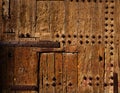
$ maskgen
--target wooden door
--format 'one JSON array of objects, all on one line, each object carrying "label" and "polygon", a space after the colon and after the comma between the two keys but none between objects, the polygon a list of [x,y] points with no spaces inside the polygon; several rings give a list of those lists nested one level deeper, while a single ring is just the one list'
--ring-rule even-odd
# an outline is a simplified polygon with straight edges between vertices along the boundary
[{"label": "wooden door", "polygon": [[[5,93],[120,93],[120,77],[119,70],[120,66],[119,62],[120,52],[120,30],[119,26],[120,14],[120,0],[0,0],[0,63],[0,88],[1,88],[0,92]],[[3,46],[2,47],[3,43],[11,45],[15,42],[26,42],[30,41],[35,42],[47,42],[45,41],[60,42],[60,48],[48,47],[36,47],[28,46],[30,47],[22,46]]]}]

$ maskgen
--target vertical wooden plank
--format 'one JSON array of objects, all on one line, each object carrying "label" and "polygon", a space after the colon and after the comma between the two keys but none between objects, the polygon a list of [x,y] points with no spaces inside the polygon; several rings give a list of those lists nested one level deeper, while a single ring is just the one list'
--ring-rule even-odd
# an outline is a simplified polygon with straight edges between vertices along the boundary
[{"label": "vertical wooden plank", "polygon": [[62,76],[63,71],[63,67],[62,69],[63,63],[63,54],[61,53],[55,53],[55,70],[56,84],[56,92],[54,93],[63,93],[63,87],[62,89],[63,82],[63,78],[62,80],[63,74]]},{"label": "vertical wooden plank", "polygon": [[86,0],[85,2],[81,1],[79,3],[79,22],[78,20],[79,24],[78,27],[79,43],[80,43],[79,45],[78,62],[78,92],[85,93],[91,92],[91,93],[93,92],[92,88],[91,84],[92,86],[91,80],[88,79],[91,78],[92,80],[91,69],[91,44],[90,40],[91,41],[90,37],[91,25],[90,25],[91,23],[90,18],[91,20],[90,13],[90,6],[88,2]]},{"label": "vertical wooden plank", "polygon": [[[119,93],[120,91],[120,73],[119,75],[120,71],[119,73],[120,67],[120,32],[119,31],[120,29],[118,24],[120,24],[119,21],[120,23],[120,8],[119,4],[120,6],[120,1],[118,0],[116,0],[115,3],[114,11],[115,13],[114,17],[115,31],[115,38],[114,36],[115,40],[115,46],[113,49],[111,46],[111,50],[114,49],[115,51],[115,55],[114,53],[115,57],[114,63],[115,61],[114,66],[114,71],[117,75],[118,76],[117,79],[119,80],[114,80],[114,84],[115,82],[114,87],[114,93]],[[118,83],[115,83],[116,82]]]},{"label": "vertical wooden plank", "polygon": [[66,70],[67,68],[67,93],[76,93],[77,91],[77,83],[78,83],[77,79],[78,81],[77,76],[77,53],[66,53],[65,56],[65,61],[67,64],[66,63],[67,67]]},{"label": "vertical wooden plank", "polygon": [[99,93],[103,93],[104,91],[104,69],[105,71],[104,66],[104,61],[105,63],[104,56],[104,30],[105,32],[104,25],[105,15],[103,11],[104,11],[105,3],[104,1],[100,2],[98,4],[98,21],[99,19],[98,28],[99,30],[97,36],[97,40],[98,46],[97,44],[98,50],[98,65],[99,69],[98,72],[98,76],[95,77],[96,81],[96,84],[94,84],[98,87]]},{"label": "vertical wooden plank", "polygon": [[47,91],[49,93],[55,93],[56,82],[55,71],[55,66],[54,61],[55,63],[54,58],[54,53],[49,53],[48,56],[47,60],[48,66],[48,72],[47,70],[48,74],[48,82],[50,85]]},{"label": "vertical wooden plank", "polygon": [[50,26],[50,20],[49,16],[50,18],[49,14],[50,10],[49,9],[49,2],[51,1],[37,1],[37,17],[36,26],[36,30],[35,37],[40,37],[37,39],[43,40],[47,40],[51,39],[50,28],[49,30]]},{"label": "vertical wooden plank", "polygon": [[[17,49],[16,47],[15,56],[16,54],[15,58],[15,62],[14,73],[15,78],[14,76],[14,84],[17,85],[30,85],[30,86],[32,85],[37,86],[37,75],[38,73],[36,72],[38,68],[37,67],[38,62],[36,61],[38,61],[37,58],[36,52],[33,52],[31,49],[27,47],[28,48],[23,47],[25,48],[18,47]],[[34,91],[29,91],[29,90],[25,92],[23,90],[23,93],[37,93]],[[17,93],[22,93],[18,91]]]},{"label": "vertical wooden plank", "polygon": [[73,52],[77,51],[77,43],[78,45],[77,40],[77,24],[78,10],[78,2],[74,1],[76,0],[70,1],[71,0],[66,0],[66,6],[65,4],[66,8],[65,6],[66,13],[65,11],[66,21],[65,34],[66,32],[65,36],[66,34],[66,48],[65,46],[66,51]]},{"label": "vertical wooden plank", "polygon": [[53,41],[57,41],[62,42],[64,43],[61,43],[61,49],[64,44],[65,40],[65,2],[67,1],[51,1],[50,4],[50,30],[51,36]]},{"label": "vertical wooden plank", "polygon": [[65,57],[66,55],[67,54],[63,53],[63,68],[62,66],[63,72],[63,78],[62,76],[63,80],[63,93],[67,93],[67,61],[65,61]]},{"label": "vertical wooden plank", "polygon": [[101,25],[100,20],[102,19],[99,19],[99,3],[98,5],[99,1],[93,1],[91,5],[91,9],[92,23],[92,29],[90,30],[92,30],[91,34],[92,42],[92,50],[91,48],[92,52],[92,60],[91,61],[92,65],[91,63],[92,68],[91,66],[92,74],[94,76],[92,76],[94,80],[92,81],[93,85],[93,93],[99,93],[99,88],[96,84],[99,80],[96,79],[101,78],[103,78],[99,76],[99,68],[100,70],[99,63],[99,54],[98,53],[99,49],[99,45],[97,40],[98,40],[97,36],[98,36],[100,32],[100,29],[99,22]]},{"label": "vertical wooden plank", "polygon": [[48,57],[46,53],[42,53],[41,55],[40,62],[40,76],[39,77],[40,79],[40,83],[39,87],[40,85],[39,92],[40,93],[47,93],[47,90],[49,85],[48,81],[47,68],[48,64],[47,63],[47,59]]},{"label": "vertical wooden plank", "polygon": [[113,66],[110,65],[114,65],[114,54],[113,49],[111,52],[110,48],[113,47],[114,47],[114,23],[113,25],[114,22],[110,19],[112,18],[114,21],[114,13],[112,7],[111,9],[111,5],[114,6],[114,1],[108,0],[108,2],[106,2],[105,10],[108,12],[105,12],[105,17],[111,18],[109,19],[111,20],[106,21],[105,24],[106,30],[105,35],[106,41],[105,42],[106,44],[105,49],[106,47],[105,52],[105,72],[106,70],[105,75],[105,80],[107,83],[107,87],[105,86],[106,87],[105,90],[106,93],[113,93],[114,89],[113,91],[113,80],[110,79],[110,77],[113,77]]}]

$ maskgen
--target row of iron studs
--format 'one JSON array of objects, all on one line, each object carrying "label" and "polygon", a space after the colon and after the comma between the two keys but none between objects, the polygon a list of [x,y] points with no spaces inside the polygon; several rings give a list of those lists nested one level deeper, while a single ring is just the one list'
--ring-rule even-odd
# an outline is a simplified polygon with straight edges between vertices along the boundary
[{"label": "row of iron studs", "polygon": [[[111,0],[111,2],[106,2],[105,7],[105,35],[109,34],[113,36],[114,37],[114,16],[113,18],[114,12],[114,0]],[[110,48],[110,60],[109,58],[110,62],[111,65],[110,70],[111,71],[110,76],[114,77],[113,76],[113,75],[114,61],[113,63],[114,60],[114,38],[110,38],[107,40],[113,41],[113,43],[111,43],[108,45],[105,46],[108,47],[112,47],[112,49]],[[114,81],[112,80],[110,80],[109,83],[114,83]],[[111,87],[111,90],[113,90],[113,87]]]}]

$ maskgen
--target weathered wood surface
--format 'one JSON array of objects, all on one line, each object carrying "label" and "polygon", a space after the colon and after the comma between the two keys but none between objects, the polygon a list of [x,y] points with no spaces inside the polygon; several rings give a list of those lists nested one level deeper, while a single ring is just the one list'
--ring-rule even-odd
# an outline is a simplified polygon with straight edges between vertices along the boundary
[{"label": "weathered wood surface", "polygon": [[[120,30],[119,26],[120,18],[120,0],[0,0],[0,39],[2,43],[0,45],[7,45],[6,42],[10,42],[14,41],[21,42],[34,42],[47,41],[60,42],[60,48],[57,49],[48,45],[46,45],[50,47],[44,47],[40,48],[34,47],[20,47],[16,42],[16,47],[11,46],[11,47],[6,46],[7,47],[0,46],[0,80],[0,92],[3,93],[119,93],[120,91],[120,44]],[[29,86],[27,91],[25,91],[25,86]],[[29,89],[29,88],[36,88],[35,90]],[[12,91],[10,90],[12,87]],[[16,90],[19,89],[19,91]]]}]

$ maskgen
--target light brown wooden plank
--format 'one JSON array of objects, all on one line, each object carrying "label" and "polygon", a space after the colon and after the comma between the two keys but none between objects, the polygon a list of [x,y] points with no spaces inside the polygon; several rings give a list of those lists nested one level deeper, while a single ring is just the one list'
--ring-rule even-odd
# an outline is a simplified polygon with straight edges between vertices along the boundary
[{"label": "light brown wooden plank", "polygon": [[44,40],[49,40],[51,38],[50,29],[50,17],[49,12],[50,14],[49,6],[50,8],[49,1],[40,1],[38,2],[37,3],[37,15],[36,26],[36,30],[35,37],[40,37],[37,39]]},{"label": "light brown wooden plank", "polygon": [[[91,10],[92,22],[92,29],[90,30],[92,30],[91,34],[92,42],[92,50],[91,48],[92,53],[92,57],[91,64],[92,62],[91,66],[93,81],[92,80],[93,86],[93,93],[99,93],[99,88],[100,87],[96,86],[96,83],[100,80],[96,80],[96,78],[99,78],[97,77],[101,78],[103,77],[99,77],[99,68],[100,70],[99,63],[99,54],[98,53],[99,49],[99,45],[97,40],[99,39],[97,37],[100,31],[100,27],[99,24],[101,19],[99,19],[99,7],[98,2],[92,2],[91,6]],[[93,43],[94,42],[96,43]]]},{"label": "light brown wooden plank", "polygon": [[[114,84],[115,82],[114,89],[114,93],[119,93],[120,91],[120,74],[119,73],[120,65],[119,60],[120,62],[120,32],[119,31],[120,29],[118,24],[120,24],[119,21],[120,23],[119,19],[120,13],[119,15],[120,11],[120,5],[119,7],[120,1],[118,0],[116,0],[115,3],[114,11],[115,11],[114,23],[115,25],[115,38],[114,36],[115,40],[114,42],[115,42],[114,50],[115,52],[114,57],[115,55],[114,66],[114,71],[117,75],[117,78],[116,76],[117,79],[114,79]],[[113,49],[112,47],[111,50]]]},{"label": "light brown wooden plank", "polygon": [[63,74],[62,72],[63,76],[63,93],[67,93],[67,61],[65,61],[66,59],[66,55],[67,54],[63,53],[63,65],[62,70],[63,68]]},{"label": "light brown wooden plank", "polygon": [[67,64],[67,93],[76,93],[77,91],[77,83],[78,83],[77,79],[78,81],[77,76],[77,53],[66,53],[65,56],[65,61]]},{"label": "light brown wooden plank", "polygon": [[96,79],[95,86],[99,87],[98,88],[98,92],[103,93],[104,91],[104,84],[103,86],[104,82],[104,61],[105,63],[104,58],[104,37],[103,39],[105,29],[104,28],[104,24],[105,16],[103,12],[104,11],[105,3],[106,2],[101,2],[103,3],[98,3],[98,21],[99,19],[98,27],[98,31],[99,29],[97,36],[97,42],[98,46],[97,44],[98,50],[98,65],[99,69],[98,72],[98,76],[94,78]]},{"label": "light brown wooden plank", "polygon": [[65,32],[65,1],[51,1],[50,4],[50,30],[51,36],[53,41],[57,41],[61,42],[61,44],[61,49],[63,47],[64,43],[62,43],[63,42],[65,42],[65,36],[64,38]]},{"label": "light brown wooden plank", "polygon": [[41,93],[47,93],[47,90],[46,90],[49,85],[48,81],[47,70],[47,55],[48,54],[45,53],[41,54],[40,61],[40,75],[39,73],[40,77],[39,75],[40,80],[39,91]]},{"label": "light brown wooden plank", "polygon": [[[79,48],[78,59],[78,92],[84,93],[91,92],[88,84],[89,83],[88,79],[89,75],[88,77],[88,71],[90,70],[90,66],[88,69],[88,65],[90,64],[90,59],[89,61],[88,56],[90,56],[90,53],[86,53],[88,49],[89,50],[91,50],[87,47],[90,46],[86,44],[86,34],[88,34],[88,38],[90,33],[88,32],[88,28],[87,28],[89,24],[86,23],[88,22],[88,18],[87,13],[89,16],[88,9],[87,11],[88,7],[86,2],[79,1],[81,2],[77,2],[79,3],[79,18],[78,23],[79,21],[78,29],[79,41],[79,45],[78,50]],[[85,33],[86,28],[87,30]],[[87,24],[87,27],[86,25]]]},{"label": "light brown wooden plank", "polygon": [[48,82],[50,85],[47,91],[47,93],[55,93],[56,82],[55,71],[55,66],[54,61],[55,63],[54,58],[54,53],[49,53],[47,59],[48,67],[47,71],[48,69],[47,73],[48,71]]},{"label": "light brown wooden plank", "polygon": [[77,27],[78,13],[78,2],[77,2],[74,0],[71,2],[70,0],[66,0],[65,6],[67,7],[65,7],[66,13],[65,11],[66,19],[65,27],[66,26],[65,28],[66,42],[65,44],[67,45],[65,47],[66,51],[73,52],[77,51],[77,29],[78,25]]},{"label": "light brown wooden plank", "polygon": [[56,84],[56,93],[63,93],[63,87],[62,89],[63,82],[62,78],[63,74],[62,76],[63,70],[62,66],[63,68],[63,54],[61,53],[55,53],[55,70]]}]

